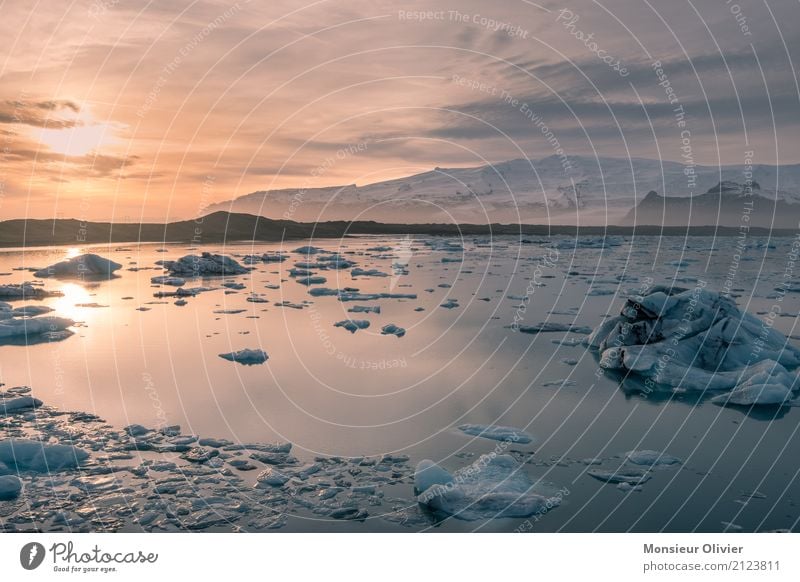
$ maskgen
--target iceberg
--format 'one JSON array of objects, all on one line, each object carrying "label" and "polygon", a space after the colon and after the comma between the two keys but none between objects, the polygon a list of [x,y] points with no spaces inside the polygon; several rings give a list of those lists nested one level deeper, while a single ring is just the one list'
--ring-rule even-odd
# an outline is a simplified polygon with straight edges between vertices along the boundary
[{"label": "iceberg", "polygon": [[464,520],[478,520],[498,518],[523,518],[545,513],[560,503],[559,498],[535,493],[536,483],[532,482],[521,465],[508,455],[484,455],[474,463],[451,474],[431,460],[423,460],[417,466],[414,479],[418,502],[433,511]]},{"label": "iceberg", "polygon": [[94,254],[83,254],[60,262],[43,269],[34,272],[34,276],[40,278],[46,278],[50,277],[67,279],[82,278],[110,278],[116,270],[122,269],[122,265]]},{"label": "iceberg", "polygon": [[619,316],[608,319],[598,326],[585,341],[598,354],[601,368],[640,377],[649,384],[675,389],[696,390],[734,391],[726,398],[718,397],[714,402],[728,404],[778,404],[790,398],[790,393],[798,389],[797,374],[787,371],[800,366],[800,350],[790,344],[787,338],[755,316],[739,310],[733,299],[700,287],[690,290],[673,287],[656,286],[645,296],[628,298]]},{"label": "iceberg", "polygon": [[164,260],[155,263],[164,267],[172,276],[187,277],[222,276],[245,275],[250,271],[228,256],[203,252],[200,256],[194,255],[187,255],[175,261]]},{"label": "iceberg", "polygon": [[527,444],[533,442],[533,436],[523,430],[511,427],[491,425],[467,424],[463,424],[458,427],[458,429],[468,435],[500,441],[504,441],[522,444]]},{"label": "iceberg", "polygon": [[219,357],[227,360],[245,365],[255,365],[262,364],[268,360],[268,356],[265,351],[258,349],[244,349],[229,353],[219,354]]},{"label": "iceberg", "polygon": [[43,340],[54,339],[63,339],[72,333],[67,329],[76,323],[73,320],[60,317],[49,317],[25,318],[20,319],[14,318],[0,320],[0,344],[5,340],[16,340],[14,339],[26,340],[30,337],[39,336],[38,339]]},{"label": "iceberg", "polygon": [[0,501],[15,499],[20,493],[22,489],[22,483],[19,478],[13,475],[0,476]]},{"label": "iceberg", "polygon": [[42,406],[42,401],[30,396],[20,396],[12,398],[0,398],[0,416],[7,415],[7,414],[21,411],[28,410]]}]

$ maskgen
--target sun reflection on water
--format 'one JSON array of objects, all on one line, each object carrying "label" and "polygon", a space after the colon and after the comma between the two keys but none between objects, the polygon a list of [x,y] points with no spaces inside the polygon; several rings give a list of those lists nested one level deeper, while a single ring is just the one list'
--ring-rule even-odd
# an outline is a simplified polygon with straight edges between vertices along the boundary
[{"label": "sun reflection on water", "polygon": [[87,319],[88,313],[91,309],[79,307],[82,304],[93,303],[94,299],[86,288],[80,284],[66,282],[61,284],[59,289],[64,295],[56,299],[51,305],[56,311],[57,315],[80,321]]}]

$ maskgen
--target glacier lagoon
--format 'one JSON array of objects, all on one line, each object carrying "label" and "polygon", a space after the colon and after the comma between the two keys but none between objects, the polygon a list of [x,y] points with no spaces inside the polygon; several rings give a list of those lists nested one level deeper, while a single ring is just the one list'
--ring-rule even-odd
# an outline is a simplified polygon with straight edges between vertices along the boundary
[{"label": "glacier lagoon", "polygon": [[[88,465],[50,472],[4,462],[7,498],[0,500],[0,522],[5,530],[174,531],[186,530],[237,531],[754,531],[796,529],[798,413],[794,406],[718,407],[713,391],[649,389],[600,367],[597,355],[583,343],[589,331],[620,312],[627,296],[653,285],[725,291],[745,310],[786,336],[794,336],[800,293],[784,284],[795,281],[796,240],[789,238],[739,240],[713,237],[499,238],[354,237],[271,244],[101,246],[0,251],[0,286],[35,280],[58,295],[11,301],[13,309],[32,305],[52,308],[45,316],[72,320],[71,335],[0,341],[0,380],[6,403],[33,396],[43,405],[0,409],[4,443],[41,439],[90,452]],[[155,263],[202,252],[229,256],[252,270],[243,275],[192,278],[191,268],[170,285],[150,282],[168,273]],[[33,272],[85,252],[95,253],[122,265],[111,280],[36,278]],[[441,468],[442,507],[461,507],[464,493],[477,496],[467,513],[454,516],[417,503],[414,468],[427,459]],[[251,365],[219,355],[261,349],[268,358]],[[484,437],[488,434],[518,434],[530,434],[530,443]],[[389,324],[404,329],[403,334],[381,332]],[[356,322],[357,334],[336,322]],[[500,511],[521,504],[532,511]],[[484,428],[463,432],[464,424]]]}]

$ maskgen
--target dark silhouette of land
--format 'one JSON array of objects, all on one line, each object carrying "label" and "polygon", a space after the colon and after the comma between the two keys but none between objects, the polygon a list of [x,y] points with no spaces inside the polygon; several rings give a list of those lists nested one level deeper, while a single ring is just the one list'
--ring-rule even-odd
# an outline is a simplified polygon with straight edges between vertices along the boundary
[{"label": "dark silhouette of land", "polygon": [[[736,236],[741,233],[739,227],[709,226],[671,226],[649,225],[623,226],[588,226],[513,224],[393,224],[368,221],[303,223],[286,220],[277,220],[246,214],[217,212],[197,219],[165,223],[134,223],[87,222],[74,219],[17,219],[0,222],[0,247],[8,247],[146,242],[209,244],[244,241],[270,242],[314,238],[338,238],[351,235],[402,235],[465,236],[524,236],[546,237],[551,235],[590,236],[616,235],[629,236]],[[791,229],[750,228],[748,236],[794,236],[798,231]]]}]

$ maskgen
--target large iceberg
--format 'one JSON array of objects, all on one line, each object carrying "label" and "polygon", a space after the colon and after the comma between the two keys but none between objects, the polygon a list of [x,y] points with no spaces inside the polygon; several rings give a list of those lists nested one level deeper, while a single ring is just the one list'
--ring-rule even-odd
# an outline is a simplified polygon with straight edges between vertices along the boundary
[{"label": "large iceberg", "polygon": [[227,256],[203,252],[200,256],[194,255],[187,255],[175,261],[164,260],[156,263],[163,266],[172,276],[184,277],[227,276],[247,274],[249,270],[241,265],[235,260]]},{"label": "large iceberg", "polygon": [[41,278],[45,278],[49,277],[70,279],[71,278],[110,278],[115,271],[120,269],[123,265],[94,254],[83,254],[60,262],[43,269],[34,272],[34,276]]},{"label": "large iceberg", "polygon": [[649,389],[668,388],[688,390],[733,391],[717,402],[727,404],[780,404],[789,400],[799,384],[797,374],[788,370],[800,367],[800,350],[790,344],[788,339],[759,318],[739,310],[732,298],[698,287],[690,290],[673,287],[656,286],[647,295],[628,298],[619,316],[608,319],[595,329],[586,341],[591,348],[598,350],[601,368],[640,378]]},{"label": "large iceberg", "polygon": [[484,455],[474,463],[451,474],[431,460],[423,460],[417,465],[414,481],[417,494],[417,501],[434,511],[464,520],[477,520],[507,517],[512,518],[522,518],[544,513],[559,504],[559,497],[536,493],[537,484],[531,481],[523,467],[509,455]]},{"label": "large iceberg", "polygon": [[89,453],[79,448],[70,445],[52,444],[39,441],[18,439],[12,439],[0,441],[0,462],[21,472],[30,471],[42,473],[47,473],[58,470],[76,468],[89,458]]},{"label": "large iceberg", "polygon": [[73,334],[67,329],[76,323],[72,320],[64,317],[49,317],[0,319],[0,344],[16,340],[24,342],[33,343],[37,341],[60,340]]}]

